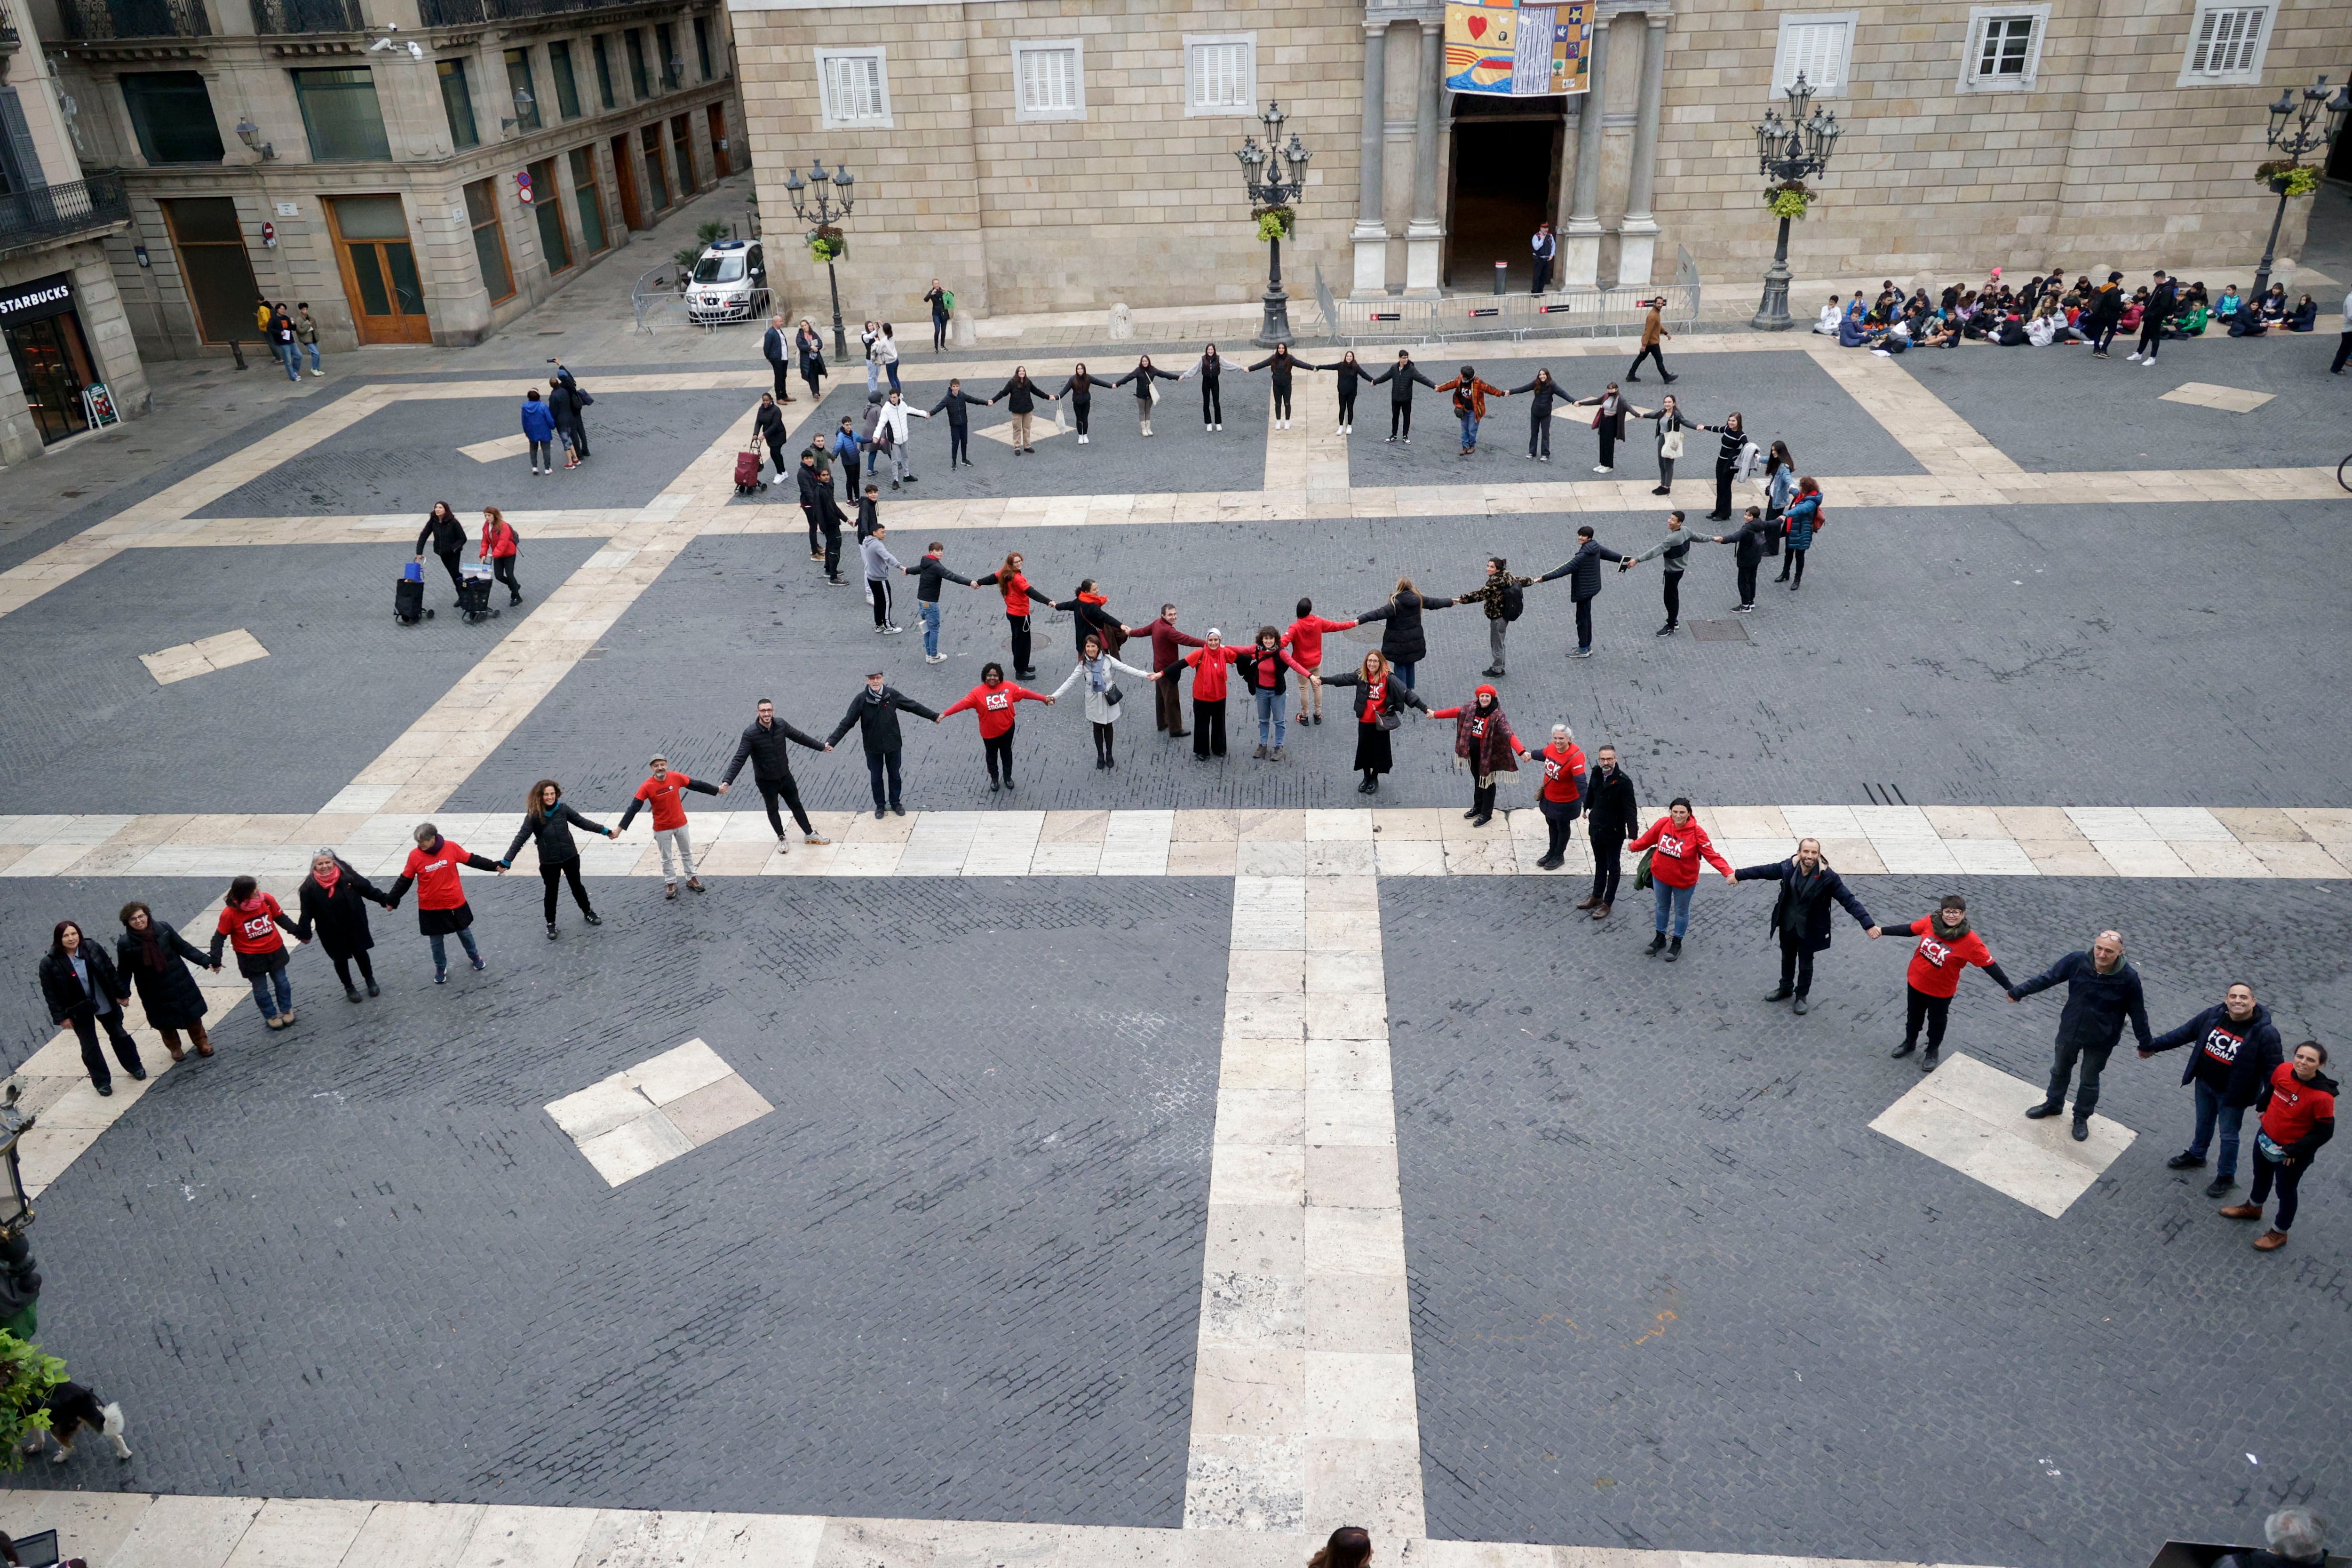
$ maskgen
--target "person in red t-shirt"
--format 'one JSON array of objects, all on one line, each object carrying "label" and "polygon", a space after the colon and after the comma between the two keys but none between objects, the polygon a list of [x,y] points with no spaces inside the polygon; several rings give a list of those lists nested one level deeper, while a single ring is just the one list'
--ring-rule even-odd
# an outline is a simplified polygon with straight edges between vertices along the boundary
[{"label": "person in red t-shirt", "polygon": [[1906,1024],[1905,1040],[1890,1054],[1895,1059],[1908,1057],[1915,1051],[1923,1020],[1927,1029],[1927,1049],[1919,1066],[1922,1072],[1931,1072],[1937,1067],[1950,1003],[1957,991],[1962,970],[1970,965],[1980,967],[2007,992],[2012,984],[1980,937],[1974,933],[1967,918],[1965,899],[1956,893],[1944,896],[1937,914],[1913,921],[1905,929],[1918,938],[1906,972]]},{"label": "person in red t-shirt", "polygon": [[[1632,851],[1653,850],[1648,865],[1655,897],[1654,936],[1646,952],[1654,957],[1663,950],[1668,963],[1678,959],[1703,859],[1728,881],[1735,877],[1735,870],[1715,849],[1704,826],[1696,822],[1690,799],[1677,795],[1670,804],[1670,814],[1656,820],[1648,830],[1625,847]],[[1673,926],[1670,944],[1668,930],[1670,913]]]},{"label": "person in red t-shirt", "polygon": [[1031,663],[1031,625],[1033,587],[1024,572],[1024,557],[1020,552],[1011,552],[998,570],[973,579],[973,586],[993,585],[999,588],[1007,619],[1015,675],[1020,678],[1035,679],[1036,673]]},{"label": "person in red t-shirt", "polygon": [[[1015,708],[1018,700],[1036,700],[1051,705],[1055,698],[1006,680],[1001,664],[992,660],[983,665],[981,684],[941,712],[941,718],[964,710],[974,710],[982,741],[991,792],[1013,788],[1013,742],[1016,719]],[[998,776],[1002,761],[1002,783]]]},{"label": "person in red t-shirt", "polygon": [[[1302,597],[1297,604],[1297,617],[1284,633],[1281,640],[1309,676],[1319,676],[1323,659],[1323,637],[1328,633],[1350,629],[1360,623],[1350,620],[1334,620],[1314,615],[1311,598]],[[1296,721],[1302,725],[1321,723],[1321,681],[1312,679],[1302,683],[1300,710]]]},{"label": "person in red t-shirt", "polygon": [[[1427,705],[1396,673],[1382,652],[1368,650],[1358,670],[1329,678],[1328,685],[1353,688],[1357,734],[1352,767],[1362,774],[1358,793],[1377,794],[1379,776],[1393,768],[1391,731],[1400,725],[1405,711],[1415,708],[1427,714]],[[1309,680],[1325,683],[1318,675]]]},{"label": "person in red t-shirt", "polygon": [[473,915],[463,891],[460,867],[503,874],[505,868],[443,837],[432,822],[419,824],[413,835],[416,847],[408,855],[402,873],[392,888],[386,909],[395,909],[413,883],[418,889],[419,931],[426,937],[435,963],[436,985],[446,984],[446,936],[457,934],[475,971],[486,969],[470,930]]},{"label": "person in red t-shirt", "polygon": [[2259,1219],[2274,1182],[2281,1203],[2273,1227],[2252,1243],[2257,1249],[2270,1251],[2286,1245],[2298,1204],[2297,1186],[2319,1149],[2333,1138],[2337,1082],[2320,1071],[2329,1058],[2325,1047],[2309,1039],[2295,1046],[2291,1060],[2275,1067],[2263,1093],[2254,1153],[2255,1176],[2247,1203],[2221,1208],[2220,1215],[2235,1219]]},{"label": "person in red t-shirt", "polygon": [[274,896],[260,890],[254,877],[238,877],[231,882],[210,948],[210,964],[218,969],[225,942],[233,943],[240,973],[248,980],[268,1027],[275,1031],[295,1022],[290,984],[286,973],[288,955],[278,927],[302,939],[296,921],[287,916]]},{"label": "person in red t-shirt", "polygon": [[689,889],[698,893],[706,889],[695,873],[693,855],[682,796],[686,791],[717,795],[720,788],[667,767],[667,758],[657,753],[649,760],[651,773],[638,787],[632,803],[621,818],[616,832],[625,832],[639,810],[650,805],[656,840],[666,881],[666,899],[676,899],[677,872],[673,864],[673,854],[685,872]]},{"label": "person in red t-shirt", "polygon": [[1197,760],[1226,755],[1224,720],[1230,666],[1243,657],[1243,651],[1223,646],[1220,629],[1213,627],[1208,629],[1204,646],[1183,658],[1181,662],[1194,669],[1192,695],[1193,716],[1193,750]]},{"label": "person in red t-shirt", "polygon": [[1539,755],[1545,780],[1537,804],[1547,823],[1549,840],[1547,854],[1536,863],[1541,869],[1559,869],[1564,863],[1565,850],[1574,821],[1582,810],[1581,788],[1587,771],[1587,759],[1574,742],[1571,728],[1564,722],[1553,725],[1550,742]]}]

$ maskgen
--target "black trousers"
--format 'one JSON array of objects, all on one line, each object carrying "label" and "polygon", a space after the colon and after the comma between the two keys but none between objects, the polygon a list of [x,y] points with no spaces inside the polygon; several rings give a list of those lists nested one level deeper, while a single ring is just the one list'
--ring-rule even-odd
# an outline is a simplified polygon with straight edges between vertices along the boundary
[{"label": "black trousers", "polygon": [[1286,420],[1292,416],[1293,384],[1287,379],[1275,382],[1272,387],[1273,417]]},{"label": "black trousers", "polygon": [[2094,1112],[2099,1098],[2101,1077],[2114,1045],[2089,1046],[2070,1038],[2057,1041],[2045,1102],[2053,1107],[2063,1106],[2068,1087],[2079,1062],[2081,1080],[2075,1089],[2074,1120],[2087,1120]]},{"label": "black trousers", "polygon": [[1392,402],[1391,439],[1409,439],[1412,406],[1408,403]]},{"label": "black trousers", "polygon": [[1683,573],[1670,572],[1663,574],[1662,594],[1667,626],[1678,626],[1680,601],[1680,589]]},{"label": "black trousers", "polygon": [[789,391],[790,366],[788,361],[778,360],[771,362],[773,380],[772,392],[779,403],[790,401]]},{"label": "black trousers", "polygon": [[577,456],[583,458],[591,455],[584,430],[584,419],[575,411],[565,427],[571,434],[573,447]]},{"label": "black trousers", "polygon": [[821,534],[817,512],[814,508],[803,504],[803,509],[807,530],[809,548],[812,556],[822,552]]},{"label": "black trousers", "polygon": [[135,1043],[124,1026],[119,1005],[100,1016],[79,1012],[69,1020],[79,1042],[82,1058],[93,1085],[110,1085],[111,1075],[98,1043],[98,1032],[101,1024],[111,1042],[115,1055],[126,1071],[142,1070],[143,1066]]},{"label": "black trousers", "polygon": [[1781,580],[1790,580],[1801,585],[1808,550],[1788,545],[1784,552],[1784,563]]},{"label": "black trousers", "polygon": [[1203,377],[1202,387],[1202,398],[1203,424],[1222,423],[1222,407],[1220,385],[1217,380]]},{"label": "black trousers", "polygon": [[568,879],[573,900],[582,911],[588,912],[592,907],[581,878],[579,857],[575,857],[553,866],[541,862],[540,871],[543,884],[543,911],[546,923],[553,925],[556,914],[559,879]]},{"label": "black trousers", "polygon": [[1612,427],[1605,425],[1598,428],[1600,466],[1603,468],[1613,468],[1616,437]]},{"label": "black trousers", "polygon": [[2253,1181],[2249,1192],[2249,1202],[2260,1205],[2267,1201],[2272,1186],[2275,1184],[2280,1202],[2271,1227],[2281,1232],[2290,1231],[2298,1208],[2298,1187],[2301,1176],[2308,1167],[2308,1160],[2297,1164],[2287,1165],[2269,1161],[2257,1142],[2253,1148]]},{"label": "black trousers", "polygon": [[1643,347],[1637,355],[1625,377],[1629,381],[1637,379],[1639,371],[1645,360],[1654,362],[1662,377],[1667,374],[1658,344],[1651,344]]},{"label": "black trousers", "polygon": [[1031,672],[1031,629],[1030,617],[1026,616],[1014,616],[1007,614],[1011,647],[1015,673],[1027,674]]},{"label": "black trousers", "polygon": [[869,752],[866,755],[872,795],[877,810],[899,804],[901,793],[901,749],[893,749],[884,752]]},{"label": "black trousers", "polygon": [[1591,600],[1588,598],[1578,598],[1574,602],[1579,649],[1591,648],[1592,641],[1592,621]]},{"label": "black trousers", "polygon": [[778,483],[783,483],[789,471],[784,459],[782,437],[780,434],[769,436],[767,442],[771,463]]},{"label": "black trousers", "polygon": [[1741,604],[1745,605],[1754,605],[1758,576],[1762,557],[1748,557],[1743,555],[1737,562],[1738,583]]},{"label": "black trousers", "polygon": [[1013,781],[1013,744],[1014,730],[1009,727],[1002,735],[983,737],[984,756],[991,782],[998,781],[1001,763],[1003,781],[1009,783]]},{"label": "black trousers", "polygon": [[871,601],[875,625],[878,628],[890,626],[891,597],[888,581],[867,578],[866,584]]},{"label": "black trousers", "polygon": [[951,468],[961,462],[966,465],[971,463],[969,449],[970,431],[968,422],[950,422],[950,465]]},{"label": "black trousers", "polygon": [[[1343,427],[1353,424],[1356,395],[1354,390],[1343,390],[1339,395],[1339,410],[1338,423]],[[2347,342],[2352,342],[2352,335],[2347,335]]]},{"label": "black trousers", "polygon": [[2347,330],[2339,336],[2339,346],[2331,363],[2331,373],[2342,371],[2348,359],[2352,359],[2352,330]]},{"label": "black trousers", "polygon": [[1608,837],[1595,833],[1590,839],[1595,864],[1591,896],[1603,903],[1613,903],[1618,894],[1621,874],[1620,854],[1624,839],[1622,834]]},{"label": "black trousers", "polygon": [[1927,1050],[1932,1054],[1938,1049],[1944,1037],[1951,998],[1932,996],[1906,984],[1906,1017],[1905,1043],[1908,1045],[1916,1043],[1923,1020],[1926,1024]]},{"label": "black trousers", "polygon": [[803,807],[793,778],[788,773],[779,780],[755,775],[755,785],[761,796],[768,819],[779,840],[785,836],[778,809],[778,800],[780,795],[789,808],[795,822],[804,836],[814,836],[814,830]]},{"label": "black trousers", "polygon": [[814,401],[821,399],[823,373],[815,372],[804,363],[801,373],[810,398]]},{"label": "black trousers", "polygon": [[1549,413],[1531,414],[1528,437],[1528,453],[1530,457],[1540,456],[1547,459],[1549,456],[1549,438],[1552,421]]},{"label": "black trousers", "polygon": [[1092,725],[1093,736],[1098,760],[1107,763],[1114,761],[1114,745],[1116,728],[1114,723],[1097,722]]},{"label": "black trousers", "polygon": [[2095,352],[2104,354],[2107,353],[2117,330],[2115,324],[2111,323],[2100,329],[2092,342]]},{"label": "black trousers", "polygon": [[453,584],[453,588],[462,592],[463,579],[461,568],[461,552],[457,551],[437,552]]},{"label": "black trousers", "polygon": [[1223,756],[1226,754],[1224,726],[1225,699],[1204,700],[1195,695],[1192,700],[1194,752],[1198,757]]},{"label": "black trousers", "polygon": [[1546,859],[1557,860],[1562,858],[1571,833],[1573,823],[1581,813],[1581,801],[1559,803],[1538,796],[1538,807],[1545,819],[1549,837]]},{"label": "black trousers", "polygon": [[[1071,408],[1076,434],[1089,435],[1090,396],[1074,395],[1071,401]],[[1217,417],[1221,420],[1221,411]]]},{"label": "black trousers", "polygon": [[493,557],[494,579],[508,587],[512,601],[519,602],[521,596],[519,582],[516,575],[516,563],[518,557],[514,555]]},{"label": "black trousers", "polygon": [[2161,324],[2150,321],[2144,324],[2141,337],[2138,343],[2137,351],[2145,359],[2152,360],[2158,357],[2158,347],[2162,339],[2164,330]]},{"label": "black trousers", "polygon": [[1712,516],[1717,520],[1727,520],[1730,517],[1735,468],[1733,463],[1718,458],[1715,468],[1716,497]]},{"label": "black trousers", "polygon": [[1783,933],[1780,942],[1780,985],[1784,988],[1793,987],[1795,995],[1803,996],[1809,994],[1813,973],[1814,953],[1804,947],[1801,942]]},{"label": "black trousers", "polygon": [[1530,292],[1539,295],[1546,291],[1553,265],[1551,259],[1538,258],[1533,262],[1534,276]]},{"label": "black trousers", "polygon": [[[374,979],[368,950],[361,949],[347,957],[338,956],[331,959],[339,981],[347,991],[357,989],[352,983],[351,968],[355,965],[362,981],[372,984]],[[552,923],[553,885],[551,880],[547,896],[549,908],[548,923]],[[573,879],[575,889],[577,885],[576,860],[570,864],[574,868]]]},{"label": "black trousers", "polygon": [[824,529],[824,564],[827,577],[839,582],[841,575],[839,568],[842,545],[842,535],[838,524],[828,521]]}]

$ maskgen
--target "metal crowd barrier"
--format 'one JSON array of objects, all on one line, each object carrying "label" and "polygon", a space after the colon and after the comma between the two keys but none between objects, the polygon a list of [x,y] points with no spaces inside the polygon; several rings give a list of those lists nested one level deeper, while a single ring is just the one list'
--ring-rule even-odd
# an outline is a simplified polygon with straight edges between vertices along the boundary
[{"label": "metal crowd barrier", "polygon": [[1589,337],[1627,335],[1639,331],[1652,300],[1664,300],[1663,314],[1669,329],[1688,329],[1700,320],[1701,289],[1693,258],[1678,247],[1677,279],[1672,284],[1563,289],[1541,294],[1461,294],[1435,299],[1335,300],[1318,268],[1314,286],[1325,339],[1348,345],[1397,342],[1432,343],[1504,338],[1516,342],[1535,334]]}]

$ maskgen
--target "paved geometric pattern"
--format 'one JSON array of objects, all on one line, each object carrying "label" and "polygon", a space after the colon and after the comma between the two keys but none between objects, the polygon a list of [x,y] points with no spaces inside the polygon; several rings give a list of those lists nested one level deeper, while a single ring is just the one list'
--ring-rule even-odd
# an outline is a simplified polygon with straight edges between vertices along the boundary
[{"label": "paved geometric pattern", "polygon": [[2066,1130],[2067,1117],[2021,1122],[2018,1108],[2033,1103],[2044,1086],[2018,1079],[1957,1052],[1869,1124],[1872,1128],[2053,1218],[2063,1215],[2134,1141],[2133,1131],[2101,1115],[2087,1119],[2088,1139],[2077,1144]]},{"label": "paved geometric pattern", "polygon": [[141,656],[141,662],[146,665],[159,685],[170,685],[183,679],[267,657],[268,651],[248,632],[240,628]]},{"label": "paved geometric pattern", "polygon": [[772,1111],[774,1108],[698,1038],[606,1078],[587,1089],[549,1103],[547,1112],[609,1184],[616,1186]]}]

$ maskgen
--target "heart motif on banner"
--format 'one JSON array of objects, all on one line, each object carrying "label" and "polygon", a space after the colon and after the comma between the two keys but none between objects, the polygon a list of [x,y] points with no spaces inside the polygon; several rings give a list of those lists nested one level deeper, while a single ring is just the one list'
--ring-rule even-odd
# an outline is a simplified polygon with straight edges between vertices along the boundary
[{"label": "heart motif on banner", "polygon": [[1465,19],[1467,29],[1474,39],[1482,38],[1487,25],[1486,18],[1475,16]]}]

